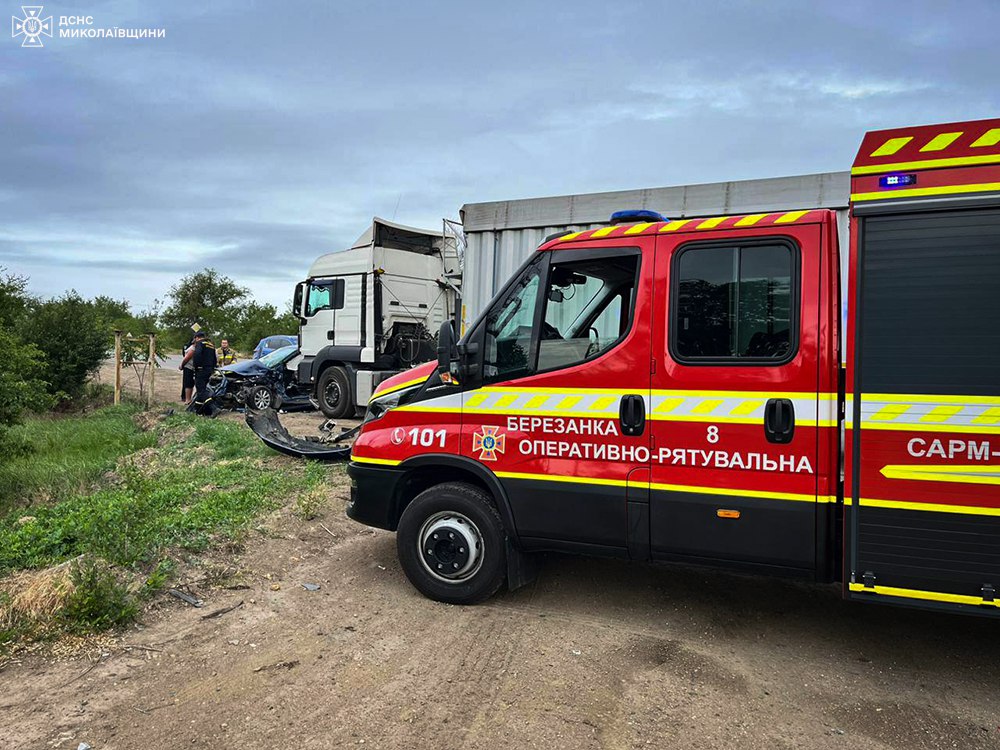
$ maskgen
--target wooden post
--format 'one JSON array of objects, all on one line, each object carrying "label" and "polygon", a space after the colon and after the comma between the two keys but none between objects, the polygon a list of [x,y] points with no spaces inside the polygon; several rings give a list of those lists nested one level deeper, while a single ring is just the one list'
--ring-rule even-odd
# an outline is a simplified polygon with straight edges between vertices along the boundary
[{"label": "wooden post", "polygon": [[114,392],[114,398],[113,403],[116,405],[120,404],[121,398],[121,384],[122,386],[121,369],[122,341],[122,331],[115,329],[115,369]]},{"label": "wooden post", "polygon": [[155,397],[155,381],[156,359],[156,336],[154,332],[149,335],[149,353],[148,357],[149,377],[149,387],[147,403],[148,408],[152,408]]}]

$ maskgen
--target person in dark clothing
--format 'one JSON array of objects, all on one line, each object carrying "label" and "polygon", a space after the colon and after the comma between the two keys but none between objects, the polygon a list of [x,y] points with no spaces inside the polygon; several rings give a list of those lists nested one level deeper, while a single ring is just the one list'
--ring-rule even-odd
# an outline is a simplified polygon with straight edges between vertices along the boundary
[{"label": "person in dark clothing", "polygon": [[178,369],[182,371],[182,387],[181,400],[185,405],[191,402],[194,390],[194,367],[188,356],[188,352],[193,348],[194,340],[191,341],[182,348],[182,364]]},{"label": "person in dark clothing", "polygon": [[206,416],[214,416],[217,410],[209,386],[209,380],[217,365],[217,358],[215,348],[204,332],[200,331],[194,335],[194,343],[185,356],[182,366],[189,360],[194,364],[194,374],[195,396],[188,410]]}]

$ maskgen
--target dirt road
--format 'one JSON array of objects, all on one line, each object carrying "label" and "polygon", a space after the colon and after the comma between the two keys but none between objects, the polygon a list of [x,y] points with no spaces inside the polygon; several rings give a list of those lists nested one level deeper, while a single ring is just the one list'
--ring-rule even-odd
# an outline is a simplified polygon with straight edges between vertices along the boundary
[{"label": "dirt road", "polygon": [[[319,521],[306,522],[283,510],[269,520],[270,533],[252,538],[239,562],[247,590],[200,589],[207,606],[197,610],[165,597],[137,629],[99,651],[55,664],[33,657],[0,672],[0,745],[6,748],[75,748],[83,740],[97,750],[167,748],[460,748],[890,748],[902,750],[1000,747],[1000,639],[995,621],[842,603],[831,588],[717,573],[554,556],[546,560],[536,584],[477,607],[446,606],[420,597],[396,565],[394,535],[360,527],[342,515],[347,485],[343,476],[332,489],[332,509]],[[244,606],[209,620],[203,615],[242,601]],[[306,591],[301,583],[319,583],[319,591]]]}]

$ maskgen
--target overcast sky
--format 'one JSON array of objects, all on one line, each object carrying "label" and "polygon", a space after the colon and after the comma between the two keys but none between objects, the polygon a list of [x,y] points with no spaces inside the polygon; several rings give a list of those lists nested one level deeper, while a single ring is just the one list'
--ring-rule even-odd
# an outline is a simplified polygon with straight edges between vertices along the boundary
[{"label": "overcast sky", "polygon": [[[884,0],[859,2],[650,2],[608,1],[455,3],[240,0],[45,4],[42,17],[53,16],[55,35],[38,50],[6,36],[0,48],[0,266],[30,276],[32,291],[49,296],[68,289],[127,298],[141,310],[183,275],[212,265],[251,288],[257,298],[283,305],[315,255],[351,244],[375,215],[433,229],[467,202],[846,170],[866,129],[1000,116],[1000,1],[950,3]],[[164,39],[59,39],[60,15],[92,15],[94,28],[165,28]],[[3,11],[21,16],[19,0],[9,0]]]}]

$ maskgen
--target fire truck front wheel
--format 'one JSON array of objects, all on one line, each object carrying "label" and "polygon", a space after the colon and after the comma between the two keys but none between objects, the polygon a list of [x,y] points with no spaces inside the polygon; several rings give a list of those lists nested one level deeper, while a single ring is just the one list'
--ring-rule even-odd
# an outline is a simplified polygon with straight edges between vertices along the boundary
[{"label": "fire truck front wheel", "polygon": [[506,535],[499,513],[482,490],[466,483],[447,483],[431,487],[418,495],[404,510],[397,529],[397,550],[401,565],[410,582],[425,596],[438,601],[455,604],[475,604],[492,596],[503,584],[506,572]]}]

